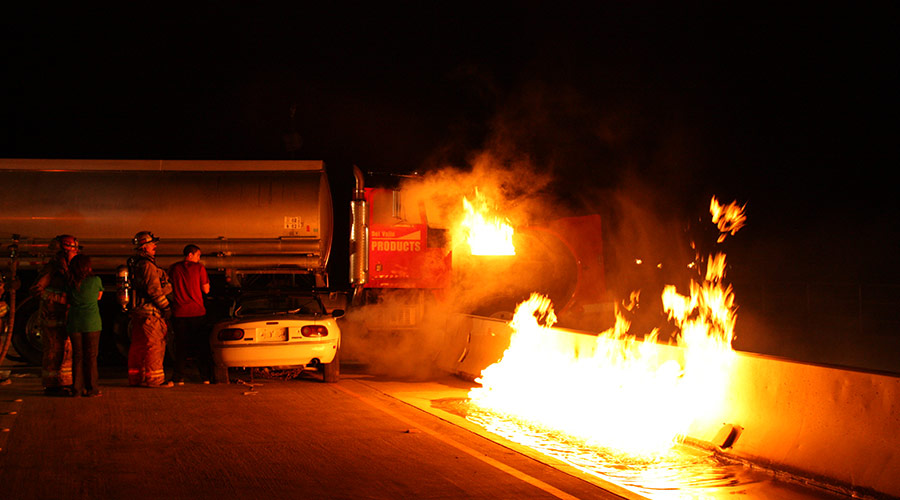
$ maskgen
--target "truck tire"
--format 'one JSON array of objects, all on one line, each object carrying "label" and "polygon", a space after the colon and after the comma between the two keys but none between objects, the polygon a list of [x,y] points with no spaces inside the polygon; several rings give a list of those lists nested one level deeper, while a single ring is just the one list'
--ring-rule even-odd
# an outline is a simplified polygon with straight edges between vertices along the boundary
[{"label": "truck tire", "polygon": [[218,384],[230,384],[229,376],[229,372],[228,367],[218,364],[214,364],[214,372],[215,382]]},{"label": "truck tire", "polygon": [[127,361],[131,341],[130,336],[130,321],[127,316],[123,316],[116,319],[112,328],[114,341],[118,352],[122,358]]},{"label": "truck tire", "polygon": [[15,317],[15,324],[13,330],[12,345],[19,357],[26,361],[29,365],[42,366],[43,348],[38,319],[38,311],[39,301],[30,297],[18,305]]},{"label": "truck tire", "polygon": [[124,355],[123,352],[123,346],[119,345],[118,338],[121,330],[123,332],[127,325],[127,317],[124,321],[125,326],[121,326],[123,314],[115,310],[111,312],[104,309],[103,301],[101,301],[101,310],[102,328],[98,356],[98,365],[103,366],[125,366],[127,359],[127,345],[124,346]]},{"label": "truck tire", "polygon": [[328,383],[335,383],[339,381],[340,377],[340,349],[339,347],[332,362],[321,365],[321,369],[323,376],[323,382]]}]

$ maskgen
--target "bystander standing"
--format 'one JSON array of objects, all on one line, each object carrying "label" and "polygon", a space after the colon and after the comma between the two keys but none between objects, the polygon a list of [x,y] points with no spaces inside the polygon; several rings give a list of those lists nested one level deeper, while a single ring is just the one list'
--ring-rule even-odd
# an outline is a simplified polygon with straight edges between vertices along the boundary
[{"label": "bystander standing", "polygon": [[184,259],[172,265],[168,271],[173,290],[173,327],[175,335],[175,367],[172,381],[179,385],[183,385],[187,358],[192,354],[196,362],[200,377],[203,383],[208,384],[212,379],[211,353],[207,336],[205,318],[206,312],[202,296],[209,293],[210,287],[206,268],[200,263],[201,249],[193,244],[183,247]]},{"label": "bystander standing", "polygon": [[103,291],[103,286],[99,277],[93,274],[90,258],[85,255],[76,255],[69,264],[69,277],[68,298],[69,308],[67,320],[67,327],[72,347],[73,383],[74,396],[96,397],[101,395],[98,384],[98,372],[97,361],[102,324],[99,308],[99,304]]}]

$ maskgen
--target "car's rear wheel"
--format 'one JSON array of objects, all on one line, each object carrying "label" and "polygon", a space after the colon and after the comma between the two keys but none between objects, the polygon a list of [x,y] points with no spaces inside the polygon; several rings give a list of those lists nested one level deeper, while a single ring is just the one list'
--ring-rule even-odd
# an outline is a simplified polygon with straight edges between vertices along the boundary
[{"label": "car's rear wheel", "polygon": [[326,383],[335,383],[339,381],[340,375],[340,349],[339,346],[333,360],[331,363],[321,365],[321,369],[323,374],[323,381]]}]

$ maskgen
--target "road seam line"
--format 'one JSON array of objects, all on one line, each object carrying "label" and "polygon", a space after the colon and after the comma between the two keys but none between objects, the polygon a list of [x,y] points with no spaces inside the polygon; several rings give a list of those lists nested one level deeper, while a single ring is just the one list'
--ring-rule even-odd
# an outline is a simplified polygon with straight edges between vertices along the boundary
[{"label": "road seam line", "polygon": [[580,499],[521,471],[503,463],[461,443],[422,426],[410,419],[401,415],[381,404],[340,385],[334,385],[333,387],[344,392],[377,409],[445,443],[512,476],[536,487],[558,498],[565,500],[578,500]]}]

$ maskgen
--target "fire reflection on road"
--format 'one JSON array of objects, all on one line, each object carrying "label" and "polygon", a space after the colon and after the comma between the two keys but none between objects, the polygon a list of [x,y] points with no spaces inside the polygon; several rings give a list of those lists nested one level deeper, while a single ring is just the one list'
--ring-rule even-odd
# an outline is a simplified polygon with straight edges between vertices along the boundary
[{"label": "fire reflection on road", "polygon": [[624,454],[611,449],[589,444],[584,441],[551,429],[542,428],[509,416],[482,409],[466,400],[441,400],[432,403],[440,409],[461,416],[490,433],[570,465],[584,473],[614,484],[652,500],[707,500],[732,499],[736,496],[749,500],[761,500],[775,497],[785,500],[838,499],[847,497],[793,482],[791,477],[737,463],[728,463],[712,452],[684,445],[674,447],[666,452],[649,457]]},{"label": "fire reflection on road", "polygon": [[465,417],[490,432],[569,464],[586,473],[591,474],[647,497],[655,499],[716,498],[726,495],[740,494],[747,480],[738,478],[739,468],[723,466],[710,454],[685,447],[674,447],[666,452],[651,457],[627,455],[610,449],[588,444],[583,441],[552,430],[538,428],[523,422],[518,422],[501,415],[470,406]]}]

